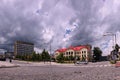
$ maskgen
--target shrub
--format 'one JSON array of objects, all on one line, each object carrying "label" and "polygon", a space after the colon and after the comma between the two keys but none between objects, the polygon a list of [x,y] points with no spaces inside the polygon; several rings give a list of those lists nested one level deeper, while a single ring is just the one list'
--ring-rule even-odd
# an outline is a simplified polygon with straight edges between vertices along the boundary
[{"label": "shrub", "polygon": [[116,62],[116,60],[111,60],[110,62],[111,64],[115,64]]}]

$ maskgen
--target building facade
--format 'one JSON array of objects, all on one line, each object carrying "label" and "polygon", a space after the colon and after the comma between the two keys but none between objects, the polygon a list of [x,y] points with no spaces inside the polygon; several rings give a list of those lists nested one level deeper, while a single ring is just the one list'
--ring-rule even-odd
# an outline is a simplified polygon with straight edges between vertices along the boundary
[{"label": "building facade", "polygon": [[65,56],[63,57],[68,57],[72,56],[77,59],[79,58],[80,61],[91,61],[92,55],[91,51],[91,47],[87,45],[82,45],[84,46],[80,46],[72,47],[72,46],[68,48],[60,49],[56,50],[55,53],[55,59],[59,54],[63,54]]},{"label": "building facade", "polygon": [[22,55],[29,54],[33,53],[34,49],[34,44],[32,43],[19,41],[16,41],[14,45],[14,53],[15,57],[17,55]]}]

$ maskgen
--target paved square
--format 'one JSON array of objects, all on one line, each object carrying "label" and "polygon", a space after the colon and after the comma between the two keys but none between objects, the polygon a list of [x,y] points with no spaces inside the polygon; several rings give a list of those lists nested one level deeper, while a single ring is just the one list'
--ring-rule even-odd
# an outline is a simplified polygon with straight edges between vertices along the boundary
[{"label": "paved square", "polygon": [[[120,80],[120,68],[116,68],[112,66],[108,66],[106,64],[109,62],[105,62],[91,63],[85,67],[85,65],[81,65],[77,66],[70,64],[71,65],[61,64],[62,65],[58,64],[52,63],[52,65],[51,65],[47,63],[46,64],[40,63],[31,63],[25,62],[13,61],[14,64],[18,64],[22,67],[6,68],[0,68],[0,80]],[[104,66],[105,64],[106,66]],[[81,67],[82,66],[84,67]]]}]

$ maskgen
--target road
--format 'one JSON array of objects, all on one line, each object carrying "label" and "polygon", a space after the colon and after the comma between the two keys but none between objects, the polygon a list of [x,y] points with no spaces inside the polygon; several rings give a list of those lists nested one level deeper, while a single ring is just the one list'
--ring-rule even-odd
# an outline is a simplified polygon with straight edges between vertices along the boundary
[{"label": "road", "polygon": [[[112,66],[109,65],[109,62],[105,62],[91,63],[87,65],[78,65],[76,66],[72,64],[59,64],[53,63],[50,65],[49,63],[43,64],[45,63],[37,63],[29,62],[17,61],[13,61],[13,64],[17,64],[21,66],[20,67],[8,68],[0,68],[0,80],[120,80],[120,68],[116,68]],[[104,66],[105,65],[107,66]]]}]

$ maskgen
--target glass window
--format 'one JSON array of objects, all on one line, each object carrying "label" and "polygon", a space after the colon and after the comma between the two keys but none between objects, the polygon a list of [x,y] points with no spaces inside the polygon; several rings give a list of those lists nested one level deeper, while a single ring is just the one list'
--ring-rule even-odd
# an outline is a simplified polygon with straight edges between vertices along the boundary
[{"label": "glass window", "polygon": [[83,50],[82,53],[84,53]]},{"label": "glass window", "polygon": [[72,50],[71,53],[72,54],[73,54]]},{"label": "glass window", "polygon": [[66,52],[66,55],[68,55],[68,52]]},{"label": "glass window", "polygon": [[86,51],[83,52],[86,53]]},{"label": "glass window", "polygon": [[70,51],[69,54],[70,56]]},{"label": "glass window", "polygon": [[71,55],[73,55],[73,52],[71,52]]}]

